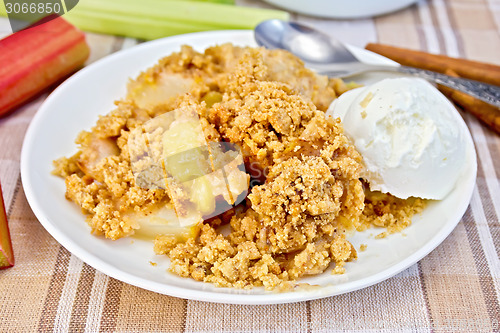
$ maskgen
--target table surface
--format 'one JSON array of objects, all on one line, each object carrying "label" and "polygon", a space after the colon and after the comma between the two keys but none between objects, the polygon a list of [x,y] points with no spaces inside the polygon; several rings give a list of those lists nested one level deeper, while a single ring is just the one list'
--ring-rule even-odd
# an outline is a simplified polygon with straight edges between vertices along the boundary
[{"label": "table surface", "polygon": [[[471,203],[457,227],[441,245],[421,261],[394,277],[378,284],[349,294],[293,304],[254,306],[216,304],[181,299],[158,294],[126,284],[105,275],[82,262],[55,241],[43,228],[31,211],[23,192],[19,168],[20,152],[25,132],[33,116],[46,97],[46,93],[0,120],[0,174],[16,259],[16,266],[0,272],[0,332],[60,331],[101,331],[132,332],[152,331],[243,332],[293,331],[324,332],[388,331],[419,332],[499,332],[500,308],[500,136],[483,126],[472,116],[465,114],[464,118],[472,134],[478,154],[478,176]],[[319,19],[292,14],[294,20],[312,25],[345,42],[362,47],[369,42],[378,42],[453,56],[500,64],[500,0],[432,0],[422,1],[404,10],[372,19],[350,20]],[[137,40],[88,33],[87,37],[92,51],[88,64],[111,53],[138,44]],[[247,0],[238,2],[243,5],[268,7],[261,2]],[[0,18],[0,34],[6,34],[7,21]]]}]

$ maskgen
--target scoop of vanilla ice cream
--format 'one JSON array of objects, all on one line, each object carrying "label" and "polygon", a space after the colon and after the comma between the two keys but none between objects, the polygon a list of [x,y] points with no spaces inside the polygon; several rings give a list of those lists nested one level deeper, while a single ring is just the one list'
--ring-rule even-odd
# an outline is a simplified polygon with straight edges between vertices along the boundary
[{"label": "scoop of vanilla ice cream", "polygon": [[466,150],[465,138],[456,115],[456,109],[436,88],[423,79],[409,78],[384,79],[369,86],[348,91],[335,100],[329,108],[326,114],[341,118],[346,135],[350,138],[363,157],[365,168],[363,178],[368,181],[371,190],[384,192],[405,199],[411,196],[439,200],[444,198],[455,186],[465,163]]}]

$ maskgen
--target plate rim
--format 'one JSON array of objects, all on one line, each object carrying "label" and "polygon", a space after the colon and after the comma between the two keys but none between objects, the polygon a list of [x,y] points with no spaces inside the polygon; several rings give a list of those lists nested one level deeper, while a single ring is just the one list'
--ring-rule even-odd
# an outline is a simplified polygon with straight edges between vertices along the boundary
[{"label": "plate rim", "polygon": [[[358,280],[345,282],[342,289],[336,290],[336,286],[318,288],[322,290],[296,291],[278,293],[274,292],[262,294],[235,294],[205,290],[194,290],[188,287],[180,287],[168,284],[163,284],[132,275],[106,263],[100,258],[88,252],[71,241],[63,232],[59,230],[45,214],[32,189],[29,152],[36,141],[34,136],[38,125],[44,114],[50,112],[48,105],[62,93],[66,85],[77,80],[96,65],[124,56],[132,50],[146,49],[151,45],[167,43],[174,43],[186,39],[205,36],[218,36],[223,35],[228,38],[238,36],[253,34],[252,30],[222,30],[187,34],[164,38],[144,43],[128,49],[122,50],[107,56],[87,66],[69,78],[53,91],[42,104],[30,123],[23,142],[21,154],[20,168],[23,187],[27,200],[33,212],[42,225],[57,242],[81,260],[101,272],[120,281],[154,292],[186,299],[231,304],[247,304],[251,305],[291,303],[333,296],[359,290],[379,283],[390,278],[411,266],[427,255],[445,240],[460,221],[470,202],[476,182],[477,170],[477,158],[471,134],[462,118],[457,114],[461,121],[460,125],[465,127],[466,139],[472,143],[473,175],[473,180],[468,186],[467,204],[463,204],[453,215],[455,223],[448,223],[422,247],[403,260],[375,274]],[[381,56],[360,48],[350,47],[364,53],[370,54],[381,59],[386,59]],[[387,59],[386,63],[391,63]],[[329,291],[324,292],[325,288]]]}]

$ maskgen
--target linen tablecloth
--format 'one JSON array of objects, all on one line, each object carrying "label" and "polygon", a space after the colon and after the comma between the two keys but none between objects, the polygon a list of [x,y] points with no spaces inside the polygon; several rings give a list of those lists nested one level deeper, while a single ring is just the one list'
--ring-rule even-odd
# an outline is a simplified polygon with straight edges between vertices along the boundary
[{"label": "linen tablecloth", "polygon": [[[16,259],[16,266],[0,272],[0,332],[79,332],[83,331],[148,332],[172,331],[179,332],[286,332],[355,332],[359,331],[414,332],[499,332],[500,308],[500,136],[483,126],[472,116],[465,114],[465,120],[473,136],[478,158],[478,176],[471,203],[459,224],[447,239],[424,259],[396,276],[378,284],[358,291],[338,296],[292,304],[253,306],[218,304],[186,300],[158,294],[132,286],[109,277],[87,265],[58,244],[45,230],[33,214],[26,200],[20,178],[20,153],[25,132],[32,118],[48,94],[46,93],[0,120],[0,175]],[[372,19],[350,20],[319,19],[292,14],[294,20],[312,25],[345,42],[362,47],[369,42],[377,42],[493,63],[500,65],[500,0],[432,0],[422,1],[404,10]],[[132,46],[141,41],[87,33],[92,52],[88,64],[115,51]],[[260,2],[247,0],[239,4],[254,6],[267,6]],[[0,33],[6,34],[7,20],[1,19]]]}]

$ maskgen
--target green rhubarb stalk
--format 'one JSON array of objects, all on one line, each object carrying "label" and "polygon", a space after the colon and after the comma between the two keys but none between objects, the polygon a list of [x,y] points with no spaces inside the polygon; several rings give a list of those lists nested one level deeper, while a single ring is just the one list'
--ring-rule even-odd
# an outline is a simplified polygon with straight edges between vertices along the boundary
[{"label": "green rhubarb stalk", "polygon": [[2,190],[0,184],[0,269],[8,268],[14,265],[14,254],[12,248],[12,244],[10,236],[6,213],[2,195]]},{"label": "green rhubarb stalk", "polygon": [[73,11],[77,12],[79,9],[83,9],[96,12],[106,12],[118,15],[126,15],[162,19],[176,22],[195,23],[203,23],[220,27],[252,29],[257,24],[264,20],[275,18],[288,19],[288,13],[281,11],[258,8],[236,6],[204,2],[171,0],[109,0],[105,1],[99,0],[81,0],[78,5]]},{"label": "green rhubarb stalk", "polygon": [[190,1],[207,2],[218,3],[223,4],[227,4],[234,5],[235,3],[235,1],[233,0],[179,0],[182,1]]},{"label": "green rhubarb stalk", "polygon": [[108,34],[119,35],[136,38],[150,40],[173,35],[201,31],[215,30],[220,29],[219,27],[193,23],[173,22],[156,19],[121,15],[119,16],[108,13],[102,13],[90,12],[86,10],[80,10],[77,12],[71,12],[65,15],[65,19],[82,30]]},{"label": "green rhubarb stalk", "polygon": [[[64,16],[71,22],[82,29],[87,29],[98,32],[150,39],[181,33],[219,29],[252,29],[261,21],[274,18],[288,19],[289,14],[283,11],[236,6],[206,2],[170,0],[109,0],[105,1],[99,0],[81,0],[77,6]],[[163,21],[161,28],[157,27],[160,21]],[[135,23],[140,23],[136,28]],[[171,31],[168,25],[172,26]]]},{"label": "green rhubarb stalk", "polygon": [[5,5],[3,0],[0,0],[0,16],[3,17],[7,17],[7,13]]}]

